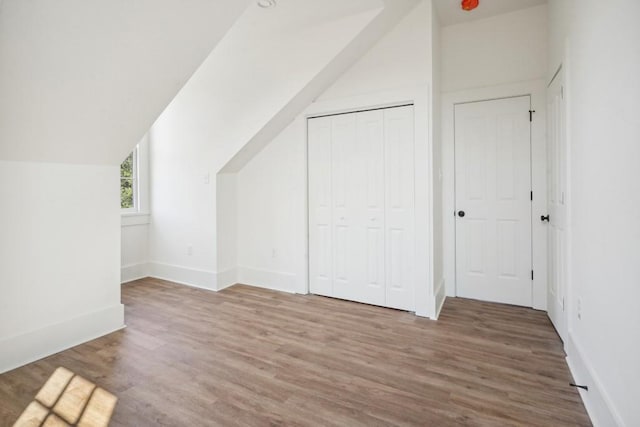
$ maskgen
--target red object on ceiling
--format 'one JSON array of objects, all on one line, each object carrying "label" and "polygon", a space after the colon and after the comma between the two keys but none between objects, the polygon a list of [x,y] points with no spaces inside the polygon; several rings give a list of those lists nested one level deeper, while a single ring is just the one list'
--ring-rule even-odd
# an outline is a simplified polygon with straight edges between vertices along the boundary
[{"label": "red object on ceiling", "polygon": [[479,0],[462,0],[461,5],[462,9],[466,11],[470,11],[478,7],[479,3]]}]

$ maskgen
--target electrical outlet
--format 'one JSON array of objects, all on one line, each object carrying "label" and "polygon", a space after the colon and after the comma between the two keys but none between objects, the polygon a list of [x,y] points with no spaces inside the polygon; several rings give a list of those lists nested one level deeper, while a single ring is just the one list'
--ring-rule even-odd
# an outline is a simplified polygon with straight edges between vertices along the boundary
[{"label": "electrical outlet", "polygon": [[272,258],[277,258],[277,251],[274,247],[272,250]]},{"label": "electrical outlet", "polygon": [[187,248],[187,254],[188,256],[192,256],[193,254],[193,249],[192,245],[188,245]]},{"label": "electrical outlet", "polygon": [[577,315],[578,319],[581,319],[581,309],[582,311],[581,302],[581,298],[578,298],[577,301]]}]

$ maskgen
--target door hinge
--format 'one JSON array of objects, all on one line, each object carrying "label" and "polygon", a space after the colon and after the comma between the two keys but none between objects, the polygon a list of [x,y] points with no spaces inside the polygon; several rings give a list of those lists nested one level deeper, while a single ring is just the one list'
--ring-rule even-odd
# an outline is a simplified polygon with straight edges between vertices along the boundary
[{"label": "door hinge", "polygon": [[535,271],[531,270],[531,280],[534,280],[534,272]]},{"label": "door hinge", "polygon": [[562,310],[564,313],[565,309],[565,299],[563,296],[562,301]]},{"label": "door hinge", "polygon": [[530,122],[532,122],[533,113],[537,112],[534,110],[529,110]]},{"label": "door hinge", "polygon": [[533,201],[533,193],[531,190],[530,195],[530,200]]},{"label": "door hinge", "polygon": [[561,99],[564,99],[564,88],[565,87],[561,86]]}]

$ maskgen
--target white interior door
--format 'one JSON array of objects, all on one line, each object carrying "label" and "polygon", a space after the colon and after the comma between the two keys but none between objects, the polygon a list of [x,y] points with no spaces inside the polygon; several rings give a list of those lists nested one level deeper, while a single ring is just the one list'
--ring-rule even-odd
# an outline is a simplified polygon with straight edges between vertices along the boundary
[{"label": "white interior door", "polygon": [[407,310],[414,310],[413,282],[414,246],[413,227],[414,219],[413,106],[407,106],[309,119],[308,127],[309,179],[309,263],[310,291],[316,294]]},{"label": "white interior door", "polygon": [[456,290],[457,296],[532,307],[531,166],[530,109],[530,96],[517,97],[455,105],[455,176],[456,224]]},{"label": "white interior door", "polygon": [[562,70],[561,69],[548,89],[547,104],[548,119],[547,124],[547,167],[548,201],[549,212],[548,217],[544,220],[548,221],[548,296],[547,300],[548,314],[562,340],[566,338],[566,324],[565,305],[567,276],[566,276],[567,261],[567,232],[566,227],[567,217],[566,194],[567,150],[565,124],[565,108]]}]

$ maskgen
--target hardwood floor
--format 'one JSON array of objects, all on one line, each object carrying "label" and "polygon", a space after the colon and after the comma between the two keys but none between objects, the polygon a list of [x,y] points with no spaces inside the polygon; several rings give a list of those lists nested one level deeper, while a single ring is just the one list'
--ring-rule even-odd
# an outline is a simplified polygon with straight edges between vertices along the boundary
[{"label": "hardwood floor", "polygon": [[57,366],[64,366],[120,397],[112,421],[112,426],[251,426],[274,425],[371,426],[394,425],[437,426],[469,425],[478,426],[535,425],[546,426],[591,425],[577,392],[567,384],[571,381],[560,342],[544,313],[523,308],[459,299],[448,299],[437,323],[403,312],[315,296],[292,295],[239,285],[214,293],[153,279],[145,279],[122,286],[122,296],[128,328],[0,375],[0,426],[11,425]]}]

